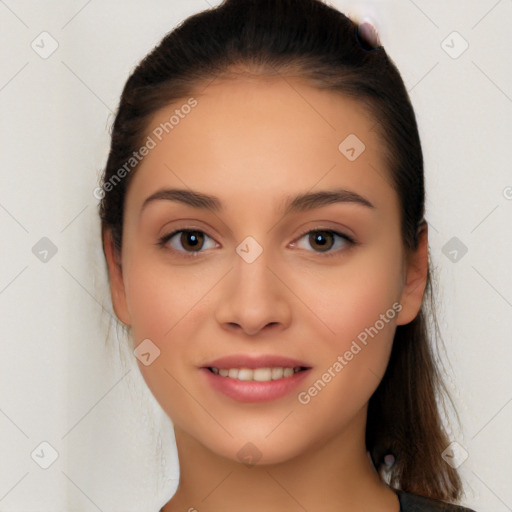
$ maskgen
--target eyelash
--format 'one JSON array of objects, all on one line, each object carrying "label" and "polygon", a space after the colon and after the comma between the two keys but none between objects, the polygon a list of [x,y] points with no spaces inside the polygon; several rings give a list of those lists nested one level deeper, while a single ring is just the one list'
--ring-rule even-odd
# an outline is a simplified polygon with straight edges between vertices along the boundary
[{"label": "eyelash", "polygon": [[[318,232],[327,233],[335,235],[343,239],[348,244],[348,248],[357,244],[357,242],[351,237],[343,233],[330,229],[317,228],[303,232],[297,239],[298,241],[308,234]],[[188,228],[181,228],[161,237],[157,243],[158,246],[164,249],[169,250],[166,245],[169,240],[173,238],[176,234],[184,232],[198,232],[204,234],[209,238],[213,240],[213,238],[203,231],[198,229]],[[317,251],[312,251],[322,256],[323,257],[331,257],[339,255],[339,253],[348,250],[342,248],[334,251],[330,250],[325,252]],[[196,258],[202,251],[178,251],[174,249],[170,249],[173,252],[183,253],[180,257],[189,258]]]}]

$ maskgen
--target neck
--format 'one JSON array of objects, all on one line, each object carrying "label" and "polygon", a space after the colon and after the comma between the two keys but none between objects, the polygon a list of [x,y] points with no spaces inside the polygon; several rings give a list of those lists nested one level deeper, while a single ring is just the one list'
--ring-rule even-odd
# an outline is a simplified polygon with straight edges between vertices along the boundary
[{"label": "neck", "polygon": [[162,510],[166,512],[188,511],[209,512],[221,510],[226,512],[243,510],[249,512],[264,510],[268,512],[287,510],[318,510],[320,505],[323,512],[338,512],[348,510],[352,512],[375,510],[382,512],[399,512],[398,497],[380,478],[366,450],[364,435],[367,411],[363,411],[347,429],[318,445],[310,446],[299,455],[281,463],[249,466],[214,453],[175,425],[175,431],[180,467],[180,482],[175,494]]}]

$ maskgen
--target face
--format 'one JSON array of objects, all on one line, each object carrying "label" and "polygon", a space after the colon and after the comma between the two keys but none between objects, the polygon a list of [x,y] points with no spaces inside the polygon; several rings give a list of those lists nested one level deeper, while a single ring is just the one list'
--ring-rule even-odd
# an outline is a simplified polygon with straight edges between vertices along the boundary
[{"label": "face", "polygon": [[[211,83],[196,99],[196,104],[159,140],[152,131],[167,121],[186,99],[156,113],[147,132],[156,144],[141,161],[128,190],[125,203],[121,269],[115,265],[109,238],[106,242],[114,308],[120,320],[131,327],[135,346],[144,341],[150,364],[138,363],[146,383],[177,429],[215,453],[236,461],[248,450],[257,453],[261,464],[285,461],[364,424],[367,404],[386,368],[396,326],[412,321],[420,308],[425,282],[426,243],[423,239],[416,255],[406,255],[401,240],[399,204],[383,163],[382,148],[373,120],[358,102],[331,92],[318,90],[296,80],[240,78]],[[294,359],[282,365],[277,361],[260,362],[256,367],[299,366],[309,368],[279,381],[250,384],[218,375],[207,369],[215,359],[233,355],[250,357],[271,356]],[[240,368],[246,365],[227,362],[218,368]],[[212,197],[201,201],[190,192]],[[269,377],[265,370],[254,373],[260,378]],[[178,189],[186,193],[163,193],[167,189]]]}]

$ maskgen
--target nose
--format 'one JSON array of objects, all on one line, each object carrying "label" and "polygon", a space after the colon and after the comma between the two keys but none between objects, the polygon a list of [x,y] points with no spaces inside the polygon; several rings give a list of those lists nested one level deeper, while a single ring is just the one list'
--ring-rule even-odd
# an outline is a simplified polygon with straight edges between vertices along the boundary
[{"label": "nose", "polygon": [[289,301],[290,292],[283,282],[285,279],[279,275],[278,271],[269,266],[265,250],[255,261],[249,263],[237,255],[234,261],[234,267],[227,276],[216,309],[216,319],[223,329],[231,331],[242,331],[246,334],[252,336],[267,330],[282,330],[287,328],[290,324],[292,313]]}]

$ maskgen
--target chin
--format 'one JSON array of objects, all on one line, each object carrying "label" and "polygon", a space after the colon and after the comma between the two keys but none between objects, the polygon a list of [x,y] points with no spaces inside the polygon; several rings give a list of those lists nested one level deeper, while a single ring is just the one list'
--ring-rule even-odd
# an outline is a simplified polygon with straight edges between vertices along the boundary
[{"label": "chin", "polygon": [[300,446],[284,445],[279,440],[274,441],[266,440],[261,441],[255,440],[251,441],[247,435],[243,440],[235,438],[229,440],[227,444],[222,446],[215,445],[211,445],[211,438],[207,448],[211,451],[220,456],[250,468],[255,467],[280,464],[287,462],[296,457],[303,451]]}]

